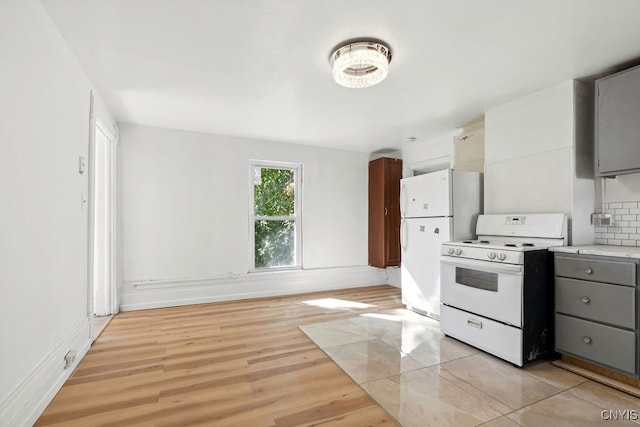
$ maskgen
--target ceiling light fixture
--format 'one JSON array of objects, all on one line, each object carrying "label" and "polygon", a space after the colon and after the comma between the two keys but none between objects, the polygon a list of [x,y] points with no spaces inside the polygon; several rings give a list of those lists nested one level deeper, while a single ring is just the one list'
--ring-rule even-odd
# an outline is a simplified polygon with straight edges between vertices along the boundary
[{"label": "ceiling light fixture", "polygon": [[330,58],[330,63],[333,68],[333,78],[340,85],[351,88],[363,88],[375,85],[385,79],[388,73],[389,64],[392,56],[389,47],[382,43],[377,41],[357,41],[345,44],[335,49]]}]

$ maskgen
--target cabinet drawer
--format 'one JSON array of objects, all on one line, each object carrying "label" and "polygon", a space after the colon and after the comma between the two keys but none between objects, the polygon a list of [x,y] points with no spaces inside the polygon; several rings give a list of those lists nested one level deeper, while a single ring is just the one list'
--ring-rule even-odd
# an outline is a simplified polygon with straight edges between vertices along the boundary
[{"label": "cabinet drawer", "polygon": [[635,288],[624,286],[613,285],[556,277],[555,284],[555,296],[556,312],[567,314],[631,329],[635,329]]},{"label": "cabinet drawer", "polygon": [[556,351],[576,356],[632,375],[636,375],[636,342],[635,333],[628,331],[559,314],[555,314],[555,320],[556,332],[555,337]]},{"label": "cabinet drawer", "polygon": [[559,276],[580,279],[591,281],[604,282],[635,287],[636,283],[635,277],[636,264],[629,262],[621,262],[606,260],[599,260],[587,258],[574,258],[556,254],[555,259],[555,275]]},{"label": "cabinet drawer", "polygon": [[443,333],[501,358],[519,366],[523,366],[523,338],[521,329],[510,326],[442,304],[440,316],[440,328]]}]

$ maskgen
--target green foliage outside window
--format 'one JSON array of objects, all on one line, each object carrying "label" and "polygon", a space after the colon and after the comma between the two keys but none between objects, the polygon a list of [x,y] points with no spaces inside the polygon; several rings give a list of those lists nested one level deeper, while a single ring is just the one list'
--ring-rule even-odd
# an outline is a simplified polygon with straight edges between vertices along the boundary
[{"label": "green foliage outside window", "polygon": [[296,214],[295,209],[295,175],[293,169],[258,168],[259,174],[254,185],[254,217],[266,217],[268,218],[256,218],[254,225],[255,239],[255,268],[283,267],[295,265],[295,221],[288,219],[277,219],[268,217],[292,217]]}]

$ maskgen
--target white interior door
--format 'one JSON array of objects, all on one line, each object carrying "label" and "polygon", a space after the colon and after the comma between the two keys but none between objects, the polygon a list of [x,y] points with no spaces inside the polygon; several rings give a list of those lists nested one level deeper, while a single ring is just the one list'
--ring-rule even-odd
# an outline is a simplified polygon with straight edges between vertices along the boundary
[{"label": "white interior door", "polygon": [[92,193],[90,198],[91,206],[92,235],[91,252],[91,271],[93,302],[93,315],[102,316],[113,314],[117,311],[116,291],[114,276],[114,222],[115,218],[114,205],[114,139],[99,121],[97,121],[92,153]]}]

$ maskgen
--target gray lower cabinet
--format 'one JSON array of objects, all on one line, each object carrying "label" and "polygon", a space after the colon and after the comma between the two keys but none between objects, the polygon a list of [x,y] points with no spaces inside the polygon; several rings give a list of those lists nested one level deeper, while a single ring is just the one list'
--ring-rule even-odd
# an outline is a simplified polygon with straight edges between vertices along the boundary
[{"label": "gray lower cabinet", "polygon": [[639,368],[640,342],[639,338],[640,322],[637,307],[639,303],[640,293],[638,289],[638,259],[559,253],[555,253],[555,347],[556,351],[638,378]]},{"label": "gray lower cabinet", "polygon": [[556,312],[614,326],[634,330],[636,321],[634,296],[636,292],[635,287],[623,286],[557,277],[555,282]]},{"label": "gray lower cabinet", "polygon": [[560,314],[556,314],[556,339],[561,351],[632,375],[636,374],[636,338],[634,332]]}]

